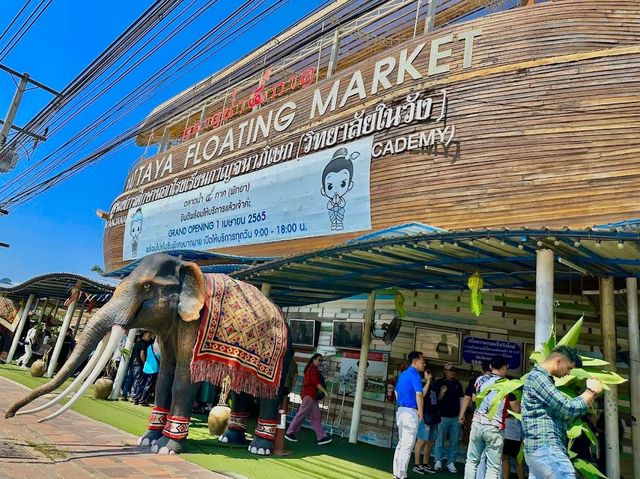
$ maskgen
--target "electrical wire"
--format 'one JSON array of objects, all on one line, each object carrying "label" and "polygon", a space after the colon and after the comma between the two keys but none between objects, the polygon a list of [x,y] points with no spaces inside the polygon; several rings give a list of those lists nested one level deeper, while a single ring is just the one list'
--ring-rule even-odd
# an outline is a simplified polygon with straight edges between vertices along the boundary
[{"label": "electrical wire", "polygon": [[40,2],[21,26],[18,30],[8,42],[0,51],[0,61],[2,61],[13,49],[20,41],[23,37],[31,28],[51,4],[53,0],[41,0]]},{"label": "electrical wire", "polygon": [[22,7],[19,11],[14,17],[9,24],[0,35],[0,40],[1,42],[4,37],[10,30],[31,2],[31,0],[26,0],[28,1],[24,2]]},{"label": "electrical wire", "polygon": [[[35,184],[32,180],[27,188],[22,183],[20,191],[11,190],[12,196],[5,196],[2,200],[3,207],[10,206],[14,207],[45,191],[100,159],[108,157],[120,149],[136,136],[142,126],[148,130],[161,125],[177,114],[187,110],[197,99],[210,95],[211,88],[196,95],[188,95],[177,104],[171,104],[130,128],[91,154],[51,177]],[[161,76],[168,71],[172,74],[172,83],[177,80],[176,71],[185,70],[184,74],[230,43],[233,39],[256,23],[259,19],[272,13],[289,0],[281,0],[252,19],[238,26],[239,19],[234,22],[229,21],[228,26],[237,26],[236,35],[227,35],[216,42],[203,43],[207,40],[201,39],[189,49],[177,58],[185,62],[175,70],[169,69],[177,63],[172,61],[147,80],[156,82],[151,91],[144,89],[150,85],[147,81],[134,90],[135,95],[124,98],[135,99],[138,104],[157,93],[158,89],[168,81]],[[300,47],[300,42],[294,37],[288,48],[280,48],[270,59],[281,58]],[[263,61],[254,61],[235,74],[246,77],[247,71],[259,71],[264,68]],[[313,41],[318,37],[327,33],[327,29],[323,31],[318,28],[311,36],[305,36],[305,43]],[[343,22],[362,14],[363,9],[355,8],[342,18]],[[120,113],[114,121],[131,112],[131,103],[129,109],[115,108],[111,113]],[[50,159],[73,142],[69,141],[46,158]],[[367,2],[366,9],[375,8],[377,3],[383,3],[384,0],[378,2]],[[85,145],[97,135],[95,131],[93,137],[84,141],[80,147]],[[202,37],[210,39],[213,28]],[[74,140],[78,140],[81,135],[74,135]],[[64,154],[62,160],[68,159],[68,155]],[[48,173],[52,171],[51,166],[46,169]],[[244,16],[239,18],[243,19],[249,14],[245,12]],[[86,135],[87,127],[81,132]],[[194,59],[198,59],[197,64],[192,63]],[[42,179],[42,175],[37,175],[38,179]],[[238,8],[234,14],[238,16]],[[72,153],[77,153],[78,147]]]}]

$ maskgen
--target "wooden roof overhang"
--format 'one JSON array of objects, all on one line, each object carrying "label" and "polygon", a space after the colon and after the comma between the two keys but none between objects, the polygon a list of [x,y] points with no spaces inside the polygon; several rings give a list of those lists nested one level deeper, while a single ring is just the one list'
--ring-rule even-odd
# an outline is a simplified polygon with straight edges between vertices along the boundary
[{"label": "wooden roof overhang", "polygon": [[614,229],[527,229],[510,230],[505,228],[422,233],[401,237],[359,241],[289,257],[246,268],[231,274],[235,278],[257,285],[268,282],[271,286],[271,297],[280,306],[297,306],[341,299],[386,288],[453,290],[465,290],[470,275],[479,271],[487,289],[535,289],[537,249],[552,249],[555,254],[554,278],[558,281],[564,281],[603,277],[623,278],[640,276],[640,233]]}]

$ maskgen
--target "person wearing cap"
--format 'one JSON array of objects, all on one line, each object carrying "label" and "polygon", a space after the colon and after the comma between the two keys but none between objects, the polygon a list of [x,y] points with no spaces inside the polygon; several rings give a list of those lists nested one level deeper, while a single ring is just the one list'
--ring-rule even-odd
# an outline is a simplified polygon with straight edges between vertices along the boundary
[{"label": "person wearing cap", "polygon": [[406,479],[408,466],[416,439],[420,423],[423,419],[423,397],[429,387],[423,388],[422,379],[425,369],[425,364],[422,352],[412,351],[408,356],[410,366],[399,375],[395,391],[398,408],[396,412],[396,419],[398,430],[398,442],[395,450],[393,462],[393,473],[395,479]]},{"label": "person wearing cap", "polygon": [[[438,471],[442,469],[442,463],[446,454],[448,472],[457,473],[457,469],[455,465],[457,455],[460,432],[459,415],[461,408],[462,399],[464,395],[462,385],[456,378],[457,369],[455,363],[449,362],[444,365],[444,377],[437,380],[433,385],[434,390],[437,396],[438,406],[441,416],[441,420],[436,441],[434,470]],[[445,451],[444,443],[448,437],[449,443],[447,450]]]},{"label": "person wearing cap", "polygon": [[542,364],[536,365],[527,376],[523,387],[522,410],[522,419],[525,459],[529,467],[531,479],[575,479],[576,475],[567,451],[567,424],[585,414],[603,389],[603,385],[599,380],[592,378],[586,380],[586,390],[576,398],[568,398],[555,387],[554,377],[559,378],[566,376],[573,368],[583,366],[576,349],[562,345],[553,349]]}]

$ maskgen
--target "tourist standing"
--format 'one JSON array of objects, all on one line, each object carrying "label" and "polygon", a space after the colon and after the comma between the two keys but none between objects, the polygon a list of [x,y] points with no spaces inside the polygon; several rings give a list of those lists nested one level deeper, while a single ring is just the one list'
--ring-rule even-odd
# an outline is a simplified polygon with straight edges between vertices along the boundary
[{"label": "tourist standing", "polygon": [[590,406],[603,389],[602,383],[596,379],[588,379],[586,383],[587,388],[580,396],[571,399],[563,395],[555,386],[554,377],[560,378],[566,375],[575,367],[581,367],[582,363],[575,349],[562,345],[553,349],[542,364],[536,365],[528,375],[523,388],[522,411],[522,422],[524,437],[525,458],[530,470],[530,479],[576,479],[575,471],[568,455],[567,446],[567,423],[585,414]]},{"label": "tourist standing", "polygon": [[23,355],[17,360],[16,364],[26,369],[29,362],[33,353],[33,350],[36,346],[36,340],[38,333],[37,324],[34,324],[28,331],[26,335],[24,344],[25,346],[25,351]]},{"label": "tourist standing", "polygon": [[432,450],[435,444],[440,418],[437,406],[437,397],[431,386],[432,372],[426,368],[424,373],[425,383],[423,389],[423,420],[419,425],[416,443],[414,451],[415,464],[412,471],[421,474],[431,474],[436,472],[429,463]]},{"label": "tourist standing", "polygon": [[148,348],[152,343],[152,333],[148,331],[144,331],[138,341],[134,343],[131,354],[131,375],[129,378],[129,384],[126,385],[127,387],[126,391],[130,402],[134,402],[139,388],[142,384],[143,372],[143,368],[146,361],[146,352]]},{"label": "tourist standing", "polygon": [[320,372],[322,364],[323,358],[322,354],[316,353],[310,359],[304,370],[304,374],[301,394],[302,402],[285,435],[286,439],[292,442],[298,442],[296,436],[302,426],[305,419],[309,418],[312,428],[317,436],[317,445],[331,444],[332,440],[325,432],[321,422],[321,413],[318,402],[320,398],[319,393],[324,397],[328,397],[329,394],[323,384],[324,380]]},{"label": "tourist standing", "polygon": [[406,479],[408,466],[420,423],[423,419],[423,404],[424,392],[422,382],[422,376],[425,370],[425,365],[422,353],[417,351],[412,351],[408,357],[411,366],[401,373],[396,384],[396,395],[398,408],[396,414],[396,419],[399,436],[394,455],[393,466],[394,479]]},{"label": "tourist standing", "polygon": [[502,356],[495,356],[490,362],[491,374],[479,377],[475,384],[476,392],[471,399],[475,400],[477,395],[485,391],[489,390],[474,414],[472,424],[465,468],[465,479],[476,479],[477,468],[483,454],[486,454],[486,473],[484,477],[488,479],[499,479],[502,461],[505,421],[507,414],[507,408],[515,412],[520,412],[520,405],[514,394],[510,394],[499,405],[494,415],[490,418],[489,413],[497,391],[488,389],[498,381],[505,378],[508,368],[508,361]]},{"label": "tourist standing", "polygon": [[159,370],[160,351],[157,338],[154,343],[147,348],[145,362],[142,371],[142,376],[140,384],[137,389],[136,394],[134,397],[134,404],[137,405],[139,404],[145,406],[149,405],[148,400],[150,394],[155,385]]},{"label": "tourist standing", "polygon": [[[457,473],[457,469],[455,465],[458,449],[460,430],[459,417],[463,395],[463,388],[460,382],[456,379],[457,369],[454,363],[450,362],[445,364],[444,369],[444,377],[436,380],[433,386],[437,396],[438,407],[441,415],[441,421],[438,430],[435,451],[435,460],[434,468],[437,472],[442,469],[442,461],[447,457],[447,470],[452,473]],[[446,450],[444,444],[448,438],[449,444]]]},{"label": "tourist standing", "polygon": [[[482,373],[481,376],[473,377],[470,380],[465,390],[465,394],[463,399],[459,416],[459,421],[465,432],[465,436],[470,437],[470,426],[468,431],[465,430],[467,424],[466,417],[468,409],[472,414],[475,409],[475,405],[472,399],[476,391],[476,382],[483,376],[487,376],[491,374],[490,360],[484,360],[481,364],[481,369]],[[484,479],[486,472],[486,454],[483,453],[480,462],[477,467],[476,475],[476,479]]]}]

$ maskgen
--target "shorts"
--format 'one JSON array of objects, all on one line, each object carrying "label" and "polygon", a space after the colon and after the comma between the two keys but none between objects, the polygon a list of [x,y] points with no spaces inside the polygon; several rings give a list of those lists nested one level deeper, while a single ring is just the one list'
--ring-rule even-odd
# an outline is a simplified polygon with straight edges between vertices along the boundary
[{"label": "shorts", "polygon": [[509,439],[504,439],[503,455],[506,456],[516,458],[516,460],[521,448],[522,441],[511,440]]},{"label": "shorts", "polygon": [[437,436],[438,424],[431,425],[427,425],[421,420],[418,427],[417,440],[424,441],[435,441]]}]

